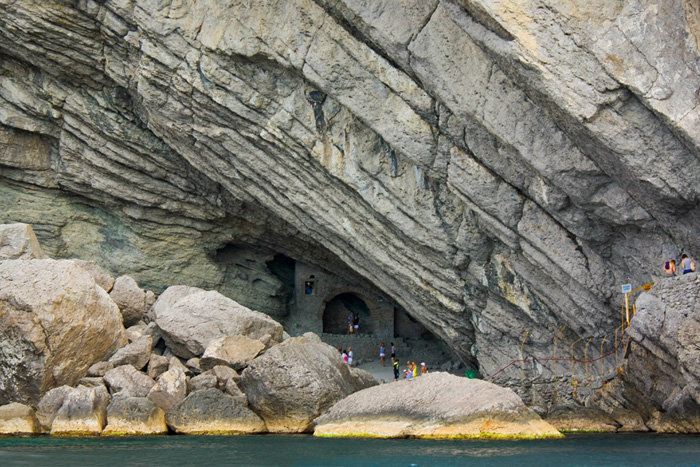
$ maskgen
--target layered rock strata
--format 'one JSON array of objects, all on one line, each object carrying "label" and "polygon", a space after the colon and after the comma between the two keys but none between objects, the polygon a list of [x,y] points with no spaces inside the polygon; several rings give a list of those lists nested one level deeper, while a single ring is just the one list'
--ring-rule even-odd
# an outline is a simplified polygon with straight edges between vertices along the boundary
[{"label": "layered rock strata", "polygon": [[[378,287],[487,376],[519,357],[518,346],[529,329],[528,356],[548,356],[558,331],[566,324],[565,340],[607,335],[615,329],[620,299],[614,292],[618,283],[647,283],[662,261],[684,249],[700,253],[695,227],[700,219],[697,179],[700,174],[699,11],[693,2],[641,3],[455,0],[416,2],[310,0],[246,2],[187,1],[79,2],[4,1],[0,25],[1,220],[32,222],[51,255],[91,258],[159,290],[176,281],[206,287],[264,291],[258,301],[278,313],[286,304],[274,296],[284,285],[272,275],[217,260],[215,252],[233,245],[260,264],[276,253],[355,274]],[[540,377],[541,397],[547,405],[554,376],[548,367]],[[503,375],[518,385],[518,370]]]},{"label": "layered rock strata", "polygon": [[562,437],[558,430],[544,421],[535,413],[528,409],[513,391],[483,381],[464,378],[439,372],[422,376],[414,380],[376,386],[356,393],[337,403],[324,415],[315,420],[314,436],[402,438],[550,438]]}]

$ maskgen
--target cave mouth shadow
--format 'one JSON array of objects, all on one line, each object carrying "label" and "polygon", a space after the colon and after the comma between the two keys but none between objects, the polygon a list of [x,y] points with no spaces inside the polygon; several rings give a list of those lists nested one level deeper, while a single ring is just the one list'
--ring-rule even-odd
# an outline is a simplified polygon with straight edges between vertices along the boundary
[{"label": "cave mouth shadow", "polygon": [[359,328],[360,334],[371,334],[371,312],[369,306],[360,297],[353,293],[346,292],[337,295],[326,303],[323,314],[323,332],[330,334],[348,334],[348,317],[351,311],[359,318]]}]

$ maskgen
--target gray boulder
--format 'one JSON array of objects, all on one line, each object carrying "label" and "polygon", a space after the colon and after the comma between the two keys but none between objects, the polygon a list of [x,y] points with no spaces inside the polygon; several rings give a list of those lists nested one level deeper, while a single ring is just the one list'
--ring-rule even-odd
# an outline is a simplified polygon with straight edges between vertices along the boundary
[{"label": "gray boulder", "polygon": [[101,433],[106,424],[106,409],[110,401],[109,393],[104,386],[91,388],[79,386],[66,394],[62,407],[58,411],[53,421],[51,431],[51,435],[71,435],[75,436],[96,435]]},{"label": "gray boulder", "polygon": [[114,397],[107,408],[107,425],[102,432],[102,436],[144,435],[167,434],[168,428],[165,422],[165,412],[150,400],[143,397],[134,397],[128,394],[121,393]]},{"label": "gray boulder", "polygon": [[203,289],[182,285],[175,285],[167,288],[158,298],[151,308],[152,317],[157,320],[158,315],[165,312],[174,306],[178,301],[187,296],[196,293],[205,291]]},{"label": "gray boulder", "polygon": [[233,379],[237,384],[240,380],[240,375],[236,371],[229,367],[220,365],[214,367],[211,371],[218,379],[218,388],[223,390],[228,380]]},{"label": "gray boulder", "polygon": [[146,366],[150,359],[152,348],[152,338],[149,336],[144,336],[135,341],[118,350],[108,361],[116,367],[124,365],[132,365],[135,369],[140,370]]},{"label": "gray boulder", "polygon": [[172,365],[170,369],[159,376],[155,385],[152,387],[147,396],[149,399],[166,412],[176,404],[183,400],[187,393],[187,379],[185,373],[181,367],[182,366]]},{"label": "gray boulder", "polygon": [[195,357],[188,360],[185,363],[186,368],[195,375],[200,374],[204,371],[201,366],[201,364],[200,359]]},{"label": "gray boulder", "polygon": [[[208,371],[192,378],[187,381],[187,390],[188,394],[198,391],[208,389],[217,389],[217,385],[218,381],[217,377],[210,371]],[[246,406],[247,404],[247,398],[246,400]]]},{"label": "gray boulder", "polygon": [[215,389],[196,391],[166,413],[166,420],[169,427],[178,433],[199,434],[230,434],[261,433],[265,431],[265,424],[257,415],[247,408],[238,405],[233,397],[226,395]]},{"label": "gray boulder", "polygon": [[114,365],[108,361],[103,362],[99,362],[92,365],[88,368],[87,375],[89,377],[102,377],[110,370],[114,369]]},{"label": "gray boulder", "polygon": [[7,434],[34,434],[40,432],[40,425],[33,408],[19,403],[11,403],[6,405],[0,406],[0,435]]},{"label": "gray boulder", "polygon": [[29,259],[42,259],[46,257],[43,252],[32,228],[29,224],[16,223],[14,224],[4,224],[0,225],[0,260]]},{"label": "gray boulder", "polygon": [[104,377],[104,380],[110,388],[110,393],[115,394],[124,391],[129,393],[133,396],[142,397],[146,397],[156,383],[153,379],[135,369],[132,365],[123,365],[107,372]]},{"label": "gray boulder", "polygon": [[66,396],[69,392],[74,389],[69,386],[65,385],[50,390],[46,392],[37,406],[36,415],[40,423],[42,433],[43,432],[49,432],[57,412],[62,406]]},{"label": "gray boulder", "polygon": [[247,397],[240,388],[237,384],[234,378],[229,378],[226,382],[223,390],[225,394],[226,394],[234,398],[234,399],[239,406],[245,407],[249,406],[248,402]]},{"label": "gray boulder", "polygon": [[168,358],[163,356],[152,353],[149,360],[147,373],[150,378],[156,379],[163,373],[168,370],[169,364]]},{"label": "gray boulder", "polygon": [[282,326],[264,314],[249,309],[215,291],[200,291],[184,296],[168,307],[159,307],[157,303],[156,322],[167,345],[176,355],[186,359],[201,356],[213,340],[224,336],[241,335],[254,339],[270,334],[273,340],[279,343],[282,339]]},{"label": "gray boulder", "polygon": [[124,326],[128,327],[134,325],[143,319],[155,301],[155,298],[152,292],[148,293],[139,287],[135,280],[128,276],[119,276],[116,280],[112,289],[110,295],[119,308],[123,316]]},{"label": "gray boulder", "polygon": [[317,419],[314,436],[412,437],[439,438],[531,438],[562,437],[558,431],[525,406],[523,402],[513,391],[481,380],[464,378],[440,372],[428,374],[414,380],[375,386],[355,393],[335,404],[328,412]]},{"label": "gray boulder", "polygon": [[206,371],[218,365],[224,365],[229,366],[238,371],[244,368],[261,352],[265,349],[265,345],[260,341],[256,339],[252,339],[245,336],[236,335],[234,336],[227,336],[212,340],[202,356],[199,363],[202,370]]},{"label": "gray boulder", "polygon": [[126,328],[125,332],[130,343],[132,343],[144,336],[144,332],[147,326],[146,322],[139,322],[127,328]]},{"label": "gray boulder", "polygon": [[257,358],[242,372],[239,385],[248,397],[249,404],[253,410],[263,418],[270,432],[305,432],[313,429],[313,420],[340,400],[355,392],[358,382],[350,373],[349,366],[340,357],[336,349],[324,343],[314,334],[308,333],[303,336],[289,339],[270,349],[263,355]]},{"label": "gray boulder", "polygon": [[18,401],[35,405],[47,390],[64,384],[73,385],[86,374],[89,367],[95,363],[107,359],[119,348],[127,343],[118,308],[101,287],[97,286],[91,276],[70,260],[45,260],[0,261],[0,354],[9,357],[0,359],[0,403]]}]

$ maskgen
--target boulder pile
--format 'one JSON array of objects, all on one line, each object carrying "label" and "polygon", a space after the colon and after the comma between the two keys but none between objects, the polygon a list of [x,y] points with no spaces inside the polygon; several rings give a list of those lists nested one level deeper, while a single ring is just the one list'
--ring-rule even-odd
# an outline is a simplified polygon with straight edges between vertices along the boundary
[{"label": "boulder pile", "polygon": [[377,382],[366,372],[349,368],[337,351],[312,334],[290,339],[279,323],[214,291],[182,286],[169,287],[156,301],[153,292],[143,290],[128,275],[115,279],[94,263],[82,261],[45,259],[30,226],[23,224],[0,226],[0,253],[0,378],[0,416],[0,434],[50,433],[54,435],[117,435],[179,433],[218,433],[305,432],[313,429],[313,420],[342,398]]},{"label": "boulder pile", "polygon": [[13,242],[0,250],[9,254],[0,265],[0,405],[0,434],[49,433],[56,436],[190,434],[295,433],[315,432],[318,436],[441,437],[555,437],[560,433],[527,408],[513,391],[485,382],[438,373],[422,376],[415,381],[381,385],[366,371],[350,367],[336,350],[313,333],[291,338],[277,322],[218,293],[187,286],[172,286],[157,298],[126,275],[115,279],[93,262],[45,259],[29,225],[18,224],[0,229],[0,234]]}]

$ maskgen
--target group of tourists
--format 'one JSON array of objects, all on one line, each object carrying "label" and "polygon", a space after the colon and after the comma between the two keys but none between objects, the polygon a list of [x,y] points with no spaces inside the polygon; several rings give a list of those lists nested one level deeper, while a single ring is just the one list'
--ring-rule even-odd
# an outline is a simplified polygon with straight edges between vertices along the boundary
[{"label": "group of tourists", "polygon": [[[694,261],[686,254],[682,254],[681,259],[682,274],[687,274],[696,271],[696,266]],[[676,262],[675,260],[670,260],[665,262],[664,267],[665,277],[675,277],[677,269]]]},{"label": "group of tourists", "polygon": [[341,358],[350,366],[352,366],[354,357],[354,353],[351,346],[346,350],[341,347],[343,346],[341,346],[337,348],[340,354],[341,354]]},{"label": "group of tourists", "polygon": [[[403,378],[409,380],[413,379],[428,372],[428,369],[424,362],[422,362],[419,369],[415,362],[408,361],[405,369],[403,373]],[[399,361],[396,356],[396,348],[393,342],[390,343],[391,359],[394,376],[394,381],[398,381],[400,372],[400,366]],[[383,341],[380,345],[379,357],[383,367],[385,366],[386,352],[386,346]]]}]

